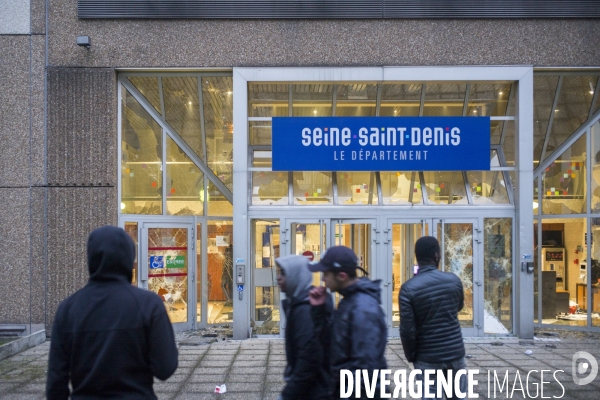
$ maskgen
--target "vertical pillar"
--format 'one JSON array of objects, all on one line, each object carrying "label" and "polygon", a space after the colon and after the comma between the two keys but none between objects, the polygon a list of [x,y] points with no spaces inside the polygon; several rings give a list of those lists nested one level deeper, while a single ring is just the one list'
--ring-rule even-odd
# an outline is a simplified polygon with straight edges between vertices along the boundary
[{"label": "vertical pillar", "polygon": [[[251,279],[248,246],[249,241],[248,212],[248,122],[248,98],[247,81],[235,68],[233,74],[233,122],[234,126],[233,143],[233,245],[234,276],[233,317],[233,339],[248,339],[250,326],[249,318],[250,312]],[[244,283],[242,292],[238,292],[238,267],[243,264]]]},{"label": "vertical pillar", "polygon": [[515,283],[514,324],[514,333],[521,338],[532,338],[534,334],[534,301],[533,290],[534,274],[527,272],[527,268],[521,268],[524,257],[531,256],[530,261],[533,261],[533,144],[533,68],[529,68],[527,72],[520,78],[517,86],[516,109],[515,162],[516,173],[515,196],[516,220],[515,228],[516,264],[514,269]]}]

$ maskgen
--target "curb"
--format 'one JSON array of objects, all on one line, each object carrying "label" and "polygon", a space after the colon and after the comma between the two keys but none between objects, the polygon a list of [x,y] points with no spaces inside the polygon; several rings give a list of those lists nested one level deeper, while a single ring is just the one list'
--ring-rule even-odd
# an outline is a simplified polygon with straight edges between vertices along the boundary
[{"label": "curb", "polygon": [[0,360],[2,360],[33,347],[45,342],[46,340],[46,334],[45,330],[41,330],[30,335],[22,337],[18,339],[8,343],[0,346]]}]

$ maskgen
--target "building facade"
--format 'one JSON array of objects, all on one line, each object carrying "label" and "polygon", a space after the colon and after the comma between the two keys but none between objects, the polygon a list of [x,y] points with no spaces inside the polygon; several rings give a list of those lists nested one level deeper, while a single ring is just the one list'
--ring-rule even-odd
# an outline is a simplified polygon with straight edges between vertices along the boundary
[{"label": "building facade", "polygon": [[[302,254],[316,261],[331,244],[352,246],[370,277],[382,280],[382,307],[386,313],[390,336],[398,336],[399,314],[397,299],[400,286],[414,274],[412,250],[418,236],[438,236],[444,254],[440,267],[461,277],[465,291],[465,308],[459,316],[466,336],[513,334],[531,338],[536,325],[591,330],[600,329],[598,206],[596,171],[600,158],[599,7],[584,0],[550,10],[531,0],[520,11],[486,3],[482,9],[461,1],[461,19],[442,6],[433,10],[403,2],[345,2],[344,8],[335,2],[265,2],[263,9],[246,1],[234,12],[224,4],[203,9],[207,2],[188,0],[185,14],[161,1],[145,2],[156,7],[98,1],[61,2],[43,1],[0,2],[8,10],[0,27],[3,155],[0,182],[2,229],[0,239],[6,255],[0,283],[0,324],[26,324],[50,327],[58,303],[87,282],[85,248],[88,232],[104,224],[122,225],[137,243],[138,256],[133,284],[161,294],[176,330],[228,325],[236,338],[281,334],[285,328],[273,261],[279,255]],[[425,170],[313,171],[307,156],[305,170],[273,170],[273,117],[489,117],[489,170]]]}]

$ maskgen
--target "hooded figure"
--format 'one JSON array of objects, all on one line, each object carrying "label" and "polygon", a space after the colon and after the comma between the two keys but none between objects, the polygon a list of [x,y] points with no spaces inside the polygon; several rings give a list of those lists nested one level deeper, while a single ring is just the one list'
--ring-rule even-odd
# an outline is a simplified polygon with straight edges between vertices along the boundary
[{"label": "hooded figure", "polygon": [[[131,285],[135,248],[133,241],[123,229],[111,226],[105,226],[95,230],[90,234],[87,246],[88,266],[90,277],[87,285],[63,301],[58,307],[52,328],[46,391],[47,399],[66,399],[101,398],[156,399],[153,389],[153,376],[165,381],[177,369],[178,357],[173,330],[163,303],[159,296],[152,292],[137,288]],[[69,380],[72,388],[72,394],[69,389]]]},{"label": "hooded figure", "polygon": [[[311,306],[308,299],[308,293],[312,286],[312,275],[308,268],[308,259],[302,256],[293,255],[275,259],[279,271],[277,279],[281,290],[285,293],[286,299],[281,302],[286,318],[285,342],[287,365],[284,374],[285,386],[281,394],[280,398],[284,400],[301,399],[313,399],[318,400],[329,399],[329,372],[328,362],[320,343],[315,334],[311,314]],[[332,307],[331,297],[326,305],[331,311]]]}]

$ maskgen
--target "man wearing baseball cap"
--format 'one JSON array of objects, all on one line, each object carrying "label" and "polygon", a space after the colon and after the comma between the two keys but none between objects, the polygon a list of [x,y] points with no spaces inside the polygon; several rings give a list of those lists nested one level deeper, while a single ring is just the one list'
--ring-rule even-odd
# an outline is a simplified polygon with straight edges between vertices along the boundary
[{"label": "man wearing baseball cap", "polygon": [[[333,246],[326,251],[319,262],[309,264],[308,268],[312,272],[323,272],[322,279],[326,286],[316,287],[309,292],[309,300],[312,306],[311,312],[316,332],[329,358],[332,382],[331,387],[333,398],[340,398],[340,370],[351,370],[353,375],[356,370],[367,370],[371,378],[375,369],[387,369],[387,364],[384,354],[387,338],[387,329],[380,299],[380,280],[372,281],[366,277],[358,278],[357,269],[364,271],[358,264],[358,259],[350,248],[343,246]],[[343,296],[336,309],[332,312],[325,307],[326,298],[330,295],[326,288]],[[361,398],[380,398],[379,379],[373,397],[369,396],[365,389],[364,381],[361,380]]]}]

